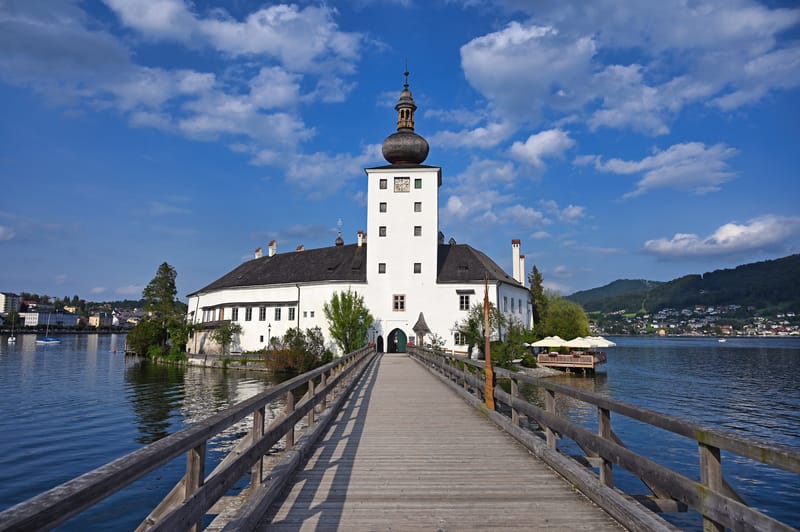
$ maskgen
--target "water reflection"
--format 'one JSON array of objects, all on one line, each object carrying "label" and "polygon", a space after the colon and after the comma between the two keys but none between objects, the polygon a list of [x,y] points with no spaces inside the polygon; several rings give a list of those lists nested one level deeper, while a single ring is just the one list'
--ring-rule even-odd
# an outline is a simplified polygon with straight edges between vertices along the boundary
[{"label": "water reflection", "polygon": [[128,396],[135,415],[135,420],[140,436],[135,439],[137,443],[146,444],[153,443],[174,431],[173,426],[181,421],[173,418],[183,398],[184,376],[184,369],[176,366],[155,364],[145,361],[128,367],[125,372],[125,381],[128,386]]}]

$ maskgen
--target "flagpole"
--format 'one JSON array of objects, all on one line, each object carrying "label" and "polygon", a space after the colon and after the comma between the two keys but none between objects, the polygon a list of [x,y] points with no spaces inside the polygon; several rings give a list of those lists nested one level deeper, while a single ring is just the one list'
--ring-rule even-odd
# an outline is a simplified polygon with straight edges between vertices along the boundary
[{"label": "flagpole", "polygon": [[485,277],[485,290],[483,310],[484,310],[484,336],[485,346],[484,350],[485,356],[485,404],[491,410],[495,410],[493,395],[493,372],[491,358],[491,353],[490,338],[491,334],[489,312],[488,281],[488,273]]}]

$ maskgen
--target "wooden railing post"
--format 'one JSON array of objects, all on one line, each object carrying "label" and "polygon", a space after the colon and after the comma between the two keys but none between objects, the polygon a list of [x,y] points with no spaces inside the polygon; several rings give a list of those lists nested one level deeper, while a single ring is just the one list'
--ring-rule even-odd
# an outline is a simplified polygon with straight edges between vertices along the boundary
[{"label": "wooden railing post", "polygon": [[[324,412],[327,408],[327,398],[328,392],[324,392],[322,397],[320,405],[321,407],[321,411]],[[327,383],[327,371],[321,374],[320,387],[325,390]]]},{"label": "wooden railing post", "polygon": [[[545,390],[545,410],[549,413],[556,415],[556,409],[555,392],[550,390]],[[557,440],[555,432],[549,427],[544,426],[547,445],[552,449],[556,449],[557,445]]]},{"label": "wooden railing post", "polygon": [[[313,379],[308,381],[308,396],[310,401],[314,401],[315,389],[315,384]],[[311,427],[315,421],[315,408],[312,407],[309,411],[307,415],[307,427]]]},{"label": "wooden railing post", "polygon": [[[187,452],[187,460],[185,481],[184,501],[188,500],[202,486],[205,475],[205,466],[206,442],[203,443],[192,449]],[[196,523],[189,529],[193,532],[200,529],[200,523]]]},{"label": "wooden railing post", "polygon": [[512,399],[511,414],[511,418],[513,426],[519,426],[519,414],[517,410],[513,405],[513,400],[519,398],[519,385],[516,379],[512,378],[511,381],[511,395]]},{"label": "wooden railing post", "polygon": [[[723,484],[721,460],[720,449],[703,443],[699,442],[699,454],[700,462],[701,482],[711,490],[718,492],[723,492]],[[718,523],[704,516],[703,519],[703,528],[705,532],[711,532],[724,531],[725,527]]]},{"label": "wooden railing post", "polygon": [[[260,440],[264,433],[265,415],[265,407],[262,407],[254,411],[253,416],[252,445],[254,445]],[[251,471],[251,487],[255,488],[260,485],[263,477],[263,457],[260,457],[255,463]]]},{"label": "wooden railing post", "polygon": [[[610,410],[604,408],[598,407],[598,434],[601,438],[612,441],[611,417]],[[612,463],[603,458],[599,469],[600,473],[600,479],[603,484],[609,487],[613,487],[613,474]]]},{"label": "wooden railing post", "polygon": [[[294,412],[295,406],[295,401],[294,396],[292,391],[288,391],[286,397],[286,405],[285,412],[287,416]],[[286,443],[285,447],[287,451],[294,446],[294,441],[295,431],[293,425],[287,432],[285,436]]]}]

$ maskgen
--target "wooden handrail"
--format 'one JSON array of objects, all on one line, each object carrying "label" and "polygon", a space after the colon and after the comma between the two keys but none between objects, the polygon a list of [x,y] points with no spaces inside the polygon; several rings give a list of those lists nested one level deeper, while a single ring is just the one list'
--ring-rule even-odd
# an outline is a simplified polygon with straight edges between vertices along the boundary
[{"label": "wooden handrail", "polygon": [[[365,347],[316,369],[292,378],[189,427],[62,484],[0,513],[0,531],[11,530],[52,528],[103,500],[149,473],[167,464],[180,455],[187,454],[187,473],[173,492],[184,490],[176,500],[170,500],[158,511],[154,511],[139,529],[164,529],[165,522],[171,525],[179,523],[187,529],[199,522],[205,512],[240,478],[255,466],[274,444],[294,429],[295,424],[318,404],[322,404],[347,378],[354,379],[375,355],[374,347]],[[302,400],[293,411],[278,418],[263,432],[256,428],[245,439],[246,451],[237,446],[232,453],[241,453],[233,459],[224,459],[224,472],[217,469],[204,479],[201,464],[207,442],[232,425],[252,414],[258,419],[258,411],[263,414],[266,405],[318,378],[325,383],[312,388],[315,392]]]},{"label": "wooden handrail", "polygon": [[[495,386],[495,401],[510,407],[512,426],[518,430],[517,418],[523,414],[536,421],[543,430],[547,447],[556,449],[556,437],[569,437],[587,453],[587,458],[599,459],[600,474],[598,481],[609,488],[613,486],[612,465],[620,466],[636,475],[660,497],[666,496],[695,509],[703,516],[705,530],[715,530],[727,527],[736,530],[794,530],[788,526],[746,505],[722,477],[720,449],[795,473],[800,473],[800,451],[698,424],[589,392],[500,368],[493,368],[497,378],[511,379],[512,384],[510,394]],[[696,440],[698,445],[702,482],[697,482],[628,449],[611,429],[611,412]],[[479,362],[416,348],[409,348],[409,354],[463,388],[471,388],[478,399],[481,394],[480,376],[483,366]],[[554,408],[556,395],[567,396],[598,407],[598,435],[559,415]],[[545,409],[541,408],[522,398],[518,391],[522,382],[545,389]]]}]

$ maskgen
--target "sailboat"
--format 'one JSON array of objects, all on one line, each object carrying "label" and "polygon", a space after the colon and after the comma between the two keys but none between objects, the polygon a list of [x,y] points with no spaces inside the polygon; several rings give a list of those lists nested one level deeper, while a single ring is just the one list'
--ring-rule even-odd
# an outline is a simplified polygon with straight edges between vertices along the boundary
[{"label": "sailboat", "polygon": [[12,325],[11,334],[9,338],[7,339],[7,343],[11,344],[16,342],[16,338],[14,332],[14,321],[16,320],[12,320]]},{"label": "sailboat", "polygon": [[46,345],[59,344],[61,339],[49,337],[49,329],[50,313],[48,313],[48,317],[45,338],[37,339],[35,343],[41,345]]}]

